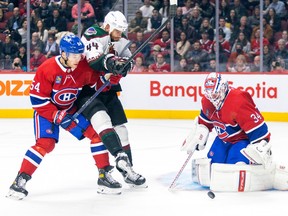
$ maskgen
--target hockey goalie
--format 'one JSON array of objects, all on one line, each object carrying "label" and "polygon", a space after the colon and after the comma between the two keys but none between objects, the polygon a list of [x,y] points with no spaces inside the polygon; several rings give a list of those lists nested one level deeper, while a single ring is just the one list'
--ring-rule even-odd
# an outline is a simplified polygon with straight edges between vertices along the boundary
[{"label": "hockey goalie", "polygon": [[276,164],[272,159],[272,155],[270,139],[270,133],[262,115],[258,109],[249,93],[229,86],[228,81],[224,79],[220,73],[212,72],[206,78],[204,84],[204,96],[201,102],[201,110],[200,115],[196,118],[189,134],[180,149],[189,152],[204,149],[210,133],[213,128],[217,134],[207,154],[207,158],[192,159],[192,181],[203,186],[209,187],[214,191],[227,191],[236,192],[270,190],[268,189],[288,190],[288,168],[282,165]]}]

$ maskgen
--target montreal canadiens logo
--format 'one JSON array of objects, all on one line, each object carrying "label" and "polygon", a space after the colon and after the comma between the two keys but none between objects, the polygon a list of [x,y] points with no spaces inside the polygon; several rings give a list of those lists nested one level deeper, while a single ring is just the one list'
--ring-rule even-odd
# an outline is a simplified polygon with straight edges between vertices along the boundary
[{"label": "montreal canadiens logo", "polygon": [[76,89],[66,88],[68,89],[63,89],[55,93],[54,97],[53,98],[56,104],[60,105],[61,106],[68,106],[74,102],[77,98],[78,90]]}]

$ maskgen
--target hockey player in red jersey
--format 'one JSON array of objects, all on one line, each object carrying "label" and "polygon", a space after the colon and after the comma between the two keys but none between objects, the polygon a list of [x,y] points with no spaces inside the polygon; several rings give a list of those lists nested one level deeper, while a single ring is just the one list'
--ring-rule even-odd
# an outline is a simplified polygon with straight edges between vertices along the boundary
[{"label": "hockey player in red jersey", "polygon": [[[132,168],[133,164],[132,159],[132,154],[128,137],[128,132],[125,123],[127,123],[127,119],[121,102],[118,97],[117,92],[121,91],[121,87],[119,83],[120,79],[128,73],[132,68],[132,62],[127,62],[127,61],[131,55],[129,48],[129,41],[124,37],[123,33],[128,27],[127,21],[124,15],[118,11],[111,11],[105,16],[103,25],[100,27],[96,25],[89,27],[81,38],[85,46],[85,54],[91,68],[102,72],[102,74],[111,75],[110,82],[113,85],[110,85],[99,94],[95,100],[84,110],[83,115],[90,120],[93,127],[100,137],[107,149],[116,157],[117,149],[115,145],[122,145],[126,154],[122,156],[124,157],[128,156],[131,167],[131,171],[125,171],[125,167],[116,165],[116,167],[123,176],[125,181],[129,186],[136,187],[147,188],[146,179],[141,175],[135,172]],[[77,101],[77,105],[80,107],[96,92],[90,88],[85,87]],[[119,71],[122,71],[119,75]],[[103,78],[103,84],[105,81]]]},{"label": "hockey player in red jersey", "polygon": [[[7,197],[11,197],[17,199],[22,199],[29,194],[25,188],[26,184],[30,179],[32,175],[36,170],[42,161],[45,155],[53,150],[59,138],[59,125],[80,140],[87,136],[91,141],[90,147],[93,158],[99,170],[98,189],[98,193],[113,193],[117,194],[121,193],[121,184],[112,178],[110,174],[112,167],[109,162],[108,151],[103,145],[98,135],[92,127],[89,121],[80,113],[76,120],[71,117],[78,110],[74,104],[84,85],[92,89],[98,88],[100,80],[99,78],[100,74],[96,72],[89,65],[84,57],[83,59],[84,45],[79,38],[73,35],[65,35],[60,42],[60,51],[61,55],[51,58],[44,62],[37,70],[30,89],[30,97],[34,113],[34,131],[36,143],[28,149],[23,160],[17,176],[11,187]],[[122,146],[120,144],[116,152],[122,156],[117,158],[117,162],[124,166],[128,161],[123,156]]]},{"label": "hockey player in red jersey", "polygon": [[[208,75],[204,83],[204,96],[201,102],[202,106],[200,114],[194,121],[193,129],[182,145],[181,149],[188,152],[204,149],[210,132],[215,129],[217,135],[213,142],[206,159],[193,160],[192,167],[192,175],[195,181],[205,186],[211,186],[220,190],[238,190],[234,183],[242,177],[238,175],[239,168],[252,175],[251,179],[258,179],[252,183],[246,182],[249,186],[245,190],[254,190],[271,189],[273,182],[269,180],[267,184],[259,182],[258,175],[267,174],[267,179],[274,178],[270,175],[275,169],[271,167],[272,161],[270,138],[270,133],[262,115],[258,109],[249,93],[229,86],[228,81],[224,79],[220,73],[212,73]],[[229,184],[229,177],[234,180],[233,183]],[[212,163],[212,171],[209,169]]]}]

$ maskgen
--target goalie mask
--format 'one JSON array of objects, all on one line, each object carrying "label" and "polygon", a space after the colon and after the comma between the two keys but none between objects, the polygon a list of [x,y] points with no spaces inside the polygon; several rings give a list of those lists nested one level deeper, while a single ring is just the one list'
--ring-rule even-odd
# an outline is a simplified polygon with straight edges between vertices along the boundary
[{"label": "goalie mask", "polygon": [[122,32],[125,32],[128,26],[128,24],[125,16],[124,15],[124,14],[119,11],[111,11],[105,16],[103,25],[105,28],[108,23],[110,27],[109,34],[115,29]]},{"label": "goalie mask", "polygon": [[213,72],[214,73],[211,73],[206,77],[204,85],[204,94],[207,99],[215,106],[216,110],[218,110],[220,109],[227,94],[228,90],[228,82],[222,78],[221,74]]}]

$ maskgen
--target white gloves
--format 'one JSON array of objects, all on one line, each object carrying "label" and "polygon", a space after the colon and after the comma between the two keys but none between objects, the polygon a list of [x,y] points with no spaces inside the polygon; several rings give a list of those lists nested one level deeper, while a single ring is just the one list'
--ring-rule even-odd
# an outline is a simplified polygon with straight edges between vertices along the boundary
[{"label": "white gloves", "polygon": [[256,164],[261,164],[265,167],[271,166],[272,160],[271,143],[266,142],[268,141],[263,140],[258,143],[253,144],[249,144],[247,147],[242,149],[241,152],[243,155],[253,163]]},{"label": "white gloves", "polygon": [[209,134],[209,130],[205,125],[199,124],[198,123],[198,119],[197,117],[194,121],[191,132],[189,134],[183,143],[181,147],[181,151],[184,151],[191,152],[195,150],[203,150],[205,147]]}]

